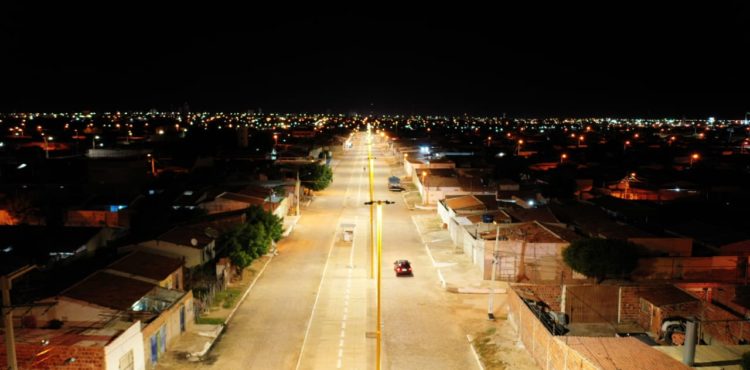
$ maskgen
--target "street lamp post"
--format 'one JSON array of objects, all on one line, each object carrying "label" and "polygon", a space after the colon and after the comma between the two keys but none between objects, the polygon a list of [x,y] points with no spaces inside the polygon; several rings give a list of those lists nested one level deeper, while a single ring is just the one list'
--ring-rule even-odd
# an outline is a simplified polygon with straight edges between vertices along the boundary
[{"label": "street lamp post", "polygon": [[[367,143],[368,153],[369,183],[369,198],[370,202],[374,202],[374,162],[372,154],[372,141],[373,141],[370,122],[367,122]],[[370,279],[374,279],[374,260],[373,258],[375,242],[374,208],[374,204],[370,204],[370,248],[369,252],[370,260]]]},{"label": "street lamp post", "polygon": [[96,140],[98,140],[101,138],[97,135],[95,135],[92,139],[92,149],[96,149]]},{"label": "street lamp post", "polygon": [[560,162],[561,164],[567,159],[568,155],[564,153],[563,153],[560,158]]},{"label": "street lamp post", "polygon": [[381,343],[382,339],[381,296],[382,264],[382,227],[383,223],[382,210],[382,205],[394,204],[395,202],[379,200],[365,203],[365,204],[376,207],[376,235],[377,257],[377,288],[376,299],[377,303],[376,334],[376,369],[381,369]]},{"label": "street lamp post", "polygon": [[423,199],[423,205],[428,205],[429,203],[429,190],[426,183],[427,173],[428,172],[424,171],[422,173],[422,185],[424,190],[425,196]]},{"label": "street lamp post", "polygon": [[626,151],[628,146],[630,146],[631,142],[628,140],[626,140],[623,145],[623,151]]},{"label": "street lamp post", "polygon": [[522,139],[519,139],[517,143],[516,152],[516,156],[520,156],[521,146],[524,142]]},{"label": "street lamp post", "polygon": [[494,295],[495,291],[494,287],[496,275],[497,266],[499,261],[497,253],[498,253],[499,231],[499,225],[496,220],[492,222],[496,225],[496,234],[492,257],[491,285],[488,300],[488,320],[495,320],[494,313]]}]

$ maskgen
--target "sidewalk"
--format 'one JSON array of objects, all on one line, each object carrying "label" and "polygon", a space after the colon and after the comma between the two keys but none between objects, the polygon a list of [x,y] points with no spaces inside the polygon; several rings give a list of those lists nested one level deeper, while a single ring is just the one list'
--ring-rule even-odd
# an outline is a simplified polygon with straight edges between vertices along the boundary
[{"label": "sidewalk", "polygon": [[496,293],[507,293],[508,283],[499,281],[495,282],[483,280],[480,268],[472,264],[469,257],[464,254],[461,248],[453,245],[448,230],[442,228],[442,223],[437,215],[431,212],[412,216],[413,221],[431,258],[441,280],[441,284],[447,291],[455,293],[470,293],[485,294],[490,292],[492,287]]}]

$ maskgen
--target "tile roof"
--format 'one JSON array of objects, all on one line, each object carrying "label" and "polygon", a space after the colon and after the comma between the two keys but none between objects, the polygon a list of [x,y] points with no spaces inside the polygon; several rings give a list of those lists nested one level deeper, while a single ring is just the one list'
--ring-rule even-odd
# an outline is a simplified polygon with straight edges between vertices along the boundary
[{"label": "tile roof", "polygon": [[649,290],[639,291],[638,293],[640,297],[658,307],[683,303],[698,301],[698,299],[684,291],[671,285],[660,286],[647,289]]},{"label": "tile roof", "polygon": [[[207,234],[206,227],[191,225],[179,226],[174,228],[159,236],[156,240],[169,242],[180,245],[186,246],[190,246],[201,249],[214,240],[215,239]],[[193,245],[193,238],[195,241],[195,245]]]},{"label": "tile roof", "polygon": [[[570,241],[563,238],[537,222],[527,222],[523,223],[501,224],[499,228],[499,235],[500,239],[509,240],[525,240],[530,243],[565,243]],[[495,230],[491,230],[488,232],[483,234],[481,238],[488,240],[495,239],[496,235]]]},{"label": "tile roof", "polygon": [[472,195],[466,195],[462,196],[448,198],[444,200],[444,204],[449,208],[455,211],[476,210],[483,210],[487,207],[478,199]]},{"label": "tile roof", "polygon": [[61,296],[95,304],[99,306],[111,308],[119,310],[128,310],[139,300],[145,296],[158,286],[153,284],[100,271],[95,273],[73,286],[62,292]]},{"label": "tile roof", "polygon": [[554,215],[549,208],[545,206],[533,208],[525,208],[517,206],[513,206],[506,209],[505,210],[512,218],[519,222],[536,221],[546,223],[558,223],[560,222]]},{"label": "tile roof", "polygon": [[689,367],[663,353],[652,348],[633,337],[620,338],[612,337],[564,337],[566,344],[587,359],[595,366],[603,370],[645,370],[660,369],[689,370]]},{"label": "tile roof", "polygon": [[109,269],[152,279],[159,281],[163,280],[180,268],[183,264],[182,260],[150,253],[143,251],[135,251],[110,265]]}]

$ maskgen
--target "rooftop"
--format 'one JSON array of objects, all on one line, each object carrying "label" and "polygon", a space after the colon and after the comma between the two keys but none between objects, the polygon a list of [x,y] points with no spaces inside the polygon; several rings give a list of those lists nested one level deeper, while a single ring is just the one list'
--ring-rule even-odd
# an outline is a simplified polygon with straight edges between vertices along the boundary
[{"label": "rooftop", "polygon": [[157,287],[156,285],[141,281],[119,276],[109,273],[100,271],[95,273],[64,291],[60,295],[78,300],[95,304],[99,306],[106,307],[118,310],[127,310],[131,309],[133,305]]},{"label": "rooftop", "polygon": [[566,343],[596,366],[604,370],[647,370],[658,369],[689,370],[689,367],[661,352],[657,351],[633,337],[620,338],[610,337],[563,337]]},{"label": "rooftop", "polygon": [[658,307],[691,302],[698,301],[698,299],[686,292],[671,285],[664,285],[646,289],[638,293],[640,297]]},{"label": "rooftop", "polygon": [[178,226],[159,236],[156,240],[163,241],[185,246],[191,246],[197,248],[202,248],[213,241],[215,239],[209,235],[207,231],[208,228],[194,225],[186,225],[184,226]]},{"label": "rooftop", "polygon": [[142,251],[136,251],[131,253],[110,265],[109,269],[127,273],[152,279],[159,281],[166,279],[169,275],[173,273],[183,265],[183,261],[179,259],[163,256]]}]

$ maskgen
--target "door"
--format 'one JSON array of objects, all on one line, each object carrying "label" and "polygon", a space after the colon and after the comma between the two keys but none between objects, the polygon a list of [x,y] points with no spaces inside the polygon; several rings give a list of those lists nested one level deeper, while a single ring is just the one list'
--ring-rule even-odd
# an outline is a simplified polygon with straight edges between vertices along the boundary
[{"label": "door", "polygon": [[152,364],[156,364],[158,360],[158,343],[157,336],[153,334],[150,338],[151,356],[151,360]]},{"label": "door", "polygon": [[181,332],[184,332],[185,330],[185,306],[181,306],[180,309],[180,328]]}]

